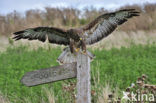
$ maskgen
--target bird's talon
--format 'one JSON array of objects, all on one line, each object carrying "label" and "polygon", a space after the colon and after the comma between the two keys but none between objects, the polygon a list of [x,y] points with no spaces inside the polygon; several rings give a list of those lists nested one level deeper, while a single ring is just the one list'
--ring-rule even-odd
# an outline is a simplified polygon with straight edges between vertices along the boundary
[{"label": "bird's talon", "polygon": [[75,51],[78,52],[79,52],[80,48],[76,48]]},{"label": "bird's talon", "polygon": [[82,52],[82,53],[86,55],[87,54],[85,50]]}]

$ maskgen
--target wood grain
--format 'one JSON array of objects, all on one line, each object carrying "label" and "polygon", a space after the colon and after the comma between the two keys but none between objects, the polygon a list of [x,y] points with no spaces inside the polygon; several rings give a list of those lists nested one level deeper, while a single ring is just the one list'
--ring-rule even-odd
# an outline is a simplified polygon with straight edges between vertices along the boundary
[{"label": "wood grain", "polygon": [[77,102],[75,103],[91,103],[91,92],[90,77],[90,58],[86,55],[84,55],[80,53],[78,53],[77,58]]},{"label": "wood grain", "polygon": [[58,80],[63,80],[71,78],[75,78],[77,73],[76,68],[76,63],[68,63],[70,64],[65,64],[60,66],[56,66],[51,68],[46,69],[42,69],[26,73],[21,80],[21,83],[27,86],[34,86],[47,83],[51,82],[60,81]]}]

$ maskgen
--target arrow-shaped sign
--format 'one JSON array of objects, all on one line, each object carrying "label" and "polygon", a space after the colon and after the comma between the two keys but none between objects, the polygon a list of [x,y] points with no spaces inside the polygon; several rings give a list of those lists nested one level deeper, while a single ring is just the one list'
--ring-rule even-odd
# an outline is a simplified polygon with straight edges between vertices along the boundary
[{"label": "arrow-shaped sign", "polygon": [[58,80],[63,80],[71,78],[75,78],[77,74],[76,63],[68,63],[70,64],[65,64],[60,66],[56,66],[51,68],[46,69],[42,69],[26,73],[21,80],[22,84],[26,85],[27,86],[34,86],[47,83],[51,82],[60,81]]}]

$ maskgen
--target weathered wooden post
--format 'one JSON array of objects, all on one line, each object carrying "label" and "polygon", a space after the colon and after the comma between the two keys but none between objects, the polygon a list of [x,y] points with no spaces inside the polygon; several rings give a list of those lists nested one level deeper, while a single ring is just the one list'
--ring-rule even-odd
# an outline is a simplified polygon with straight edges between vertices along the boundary
[{"label": "weathered wooden post", "polygon": [[91,103],[91,94],[90,90],[91,92],[90,77],[90,58],[86,55],[79,53],[78,52],[77,59],[77,103]]},{"label": "weathered wooden post", "polygon": [[77,98],[76,102],[79,103],[91,103],[91,93],[90,76],[90,57],[87,55],[80,53],[78,53],[77,56],[77,63],[68,63],[63,65],[51,67],[52,68],[42,69],[26,73],[21,80],[22,84],[26,85],[27,86],[34,86],[47,83],[54,82],[61,80],[70,79],[68,78],[73,78],[77,77]]}]

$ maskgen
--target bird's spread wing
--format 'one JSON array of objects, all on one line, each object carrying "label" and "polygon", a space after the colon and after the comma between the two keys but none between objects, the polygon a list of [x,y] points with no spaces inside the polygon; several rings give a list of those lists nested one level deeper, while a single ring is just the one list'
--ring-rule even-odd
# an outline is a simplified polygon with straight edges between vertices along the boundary
[{"label": "bird's spread wing", "polygon": [[49,42],[51,43],[60,44],[67,45],[69,44],[69,40],[68,35],[66,31],[66,30],[61,29],[52,27],[39,27],[35,28],[31,28],[24,30],[13,33],[15,36],[12,38],[16,40],[23,39],[34,40],[38,40],[37,39],[43,42],[45,42],[45,41],[48,37]]},{"label": "bird's spread wing", "polygon": [[135,16],[139,16],[139,12],[135,11],[135,9],[123,9],[125,10],[121,10],[116,12],[104,14],[98,17],[90,23],[87,25],[83,27],[84,32],[85,34],[83,35],[87,35],[86,42],[86,44],[93,44],[99,41],[110,34],[111,33],[115,30],[117,26],[122,24],[127,21],[127,19],[132,17]]}]

